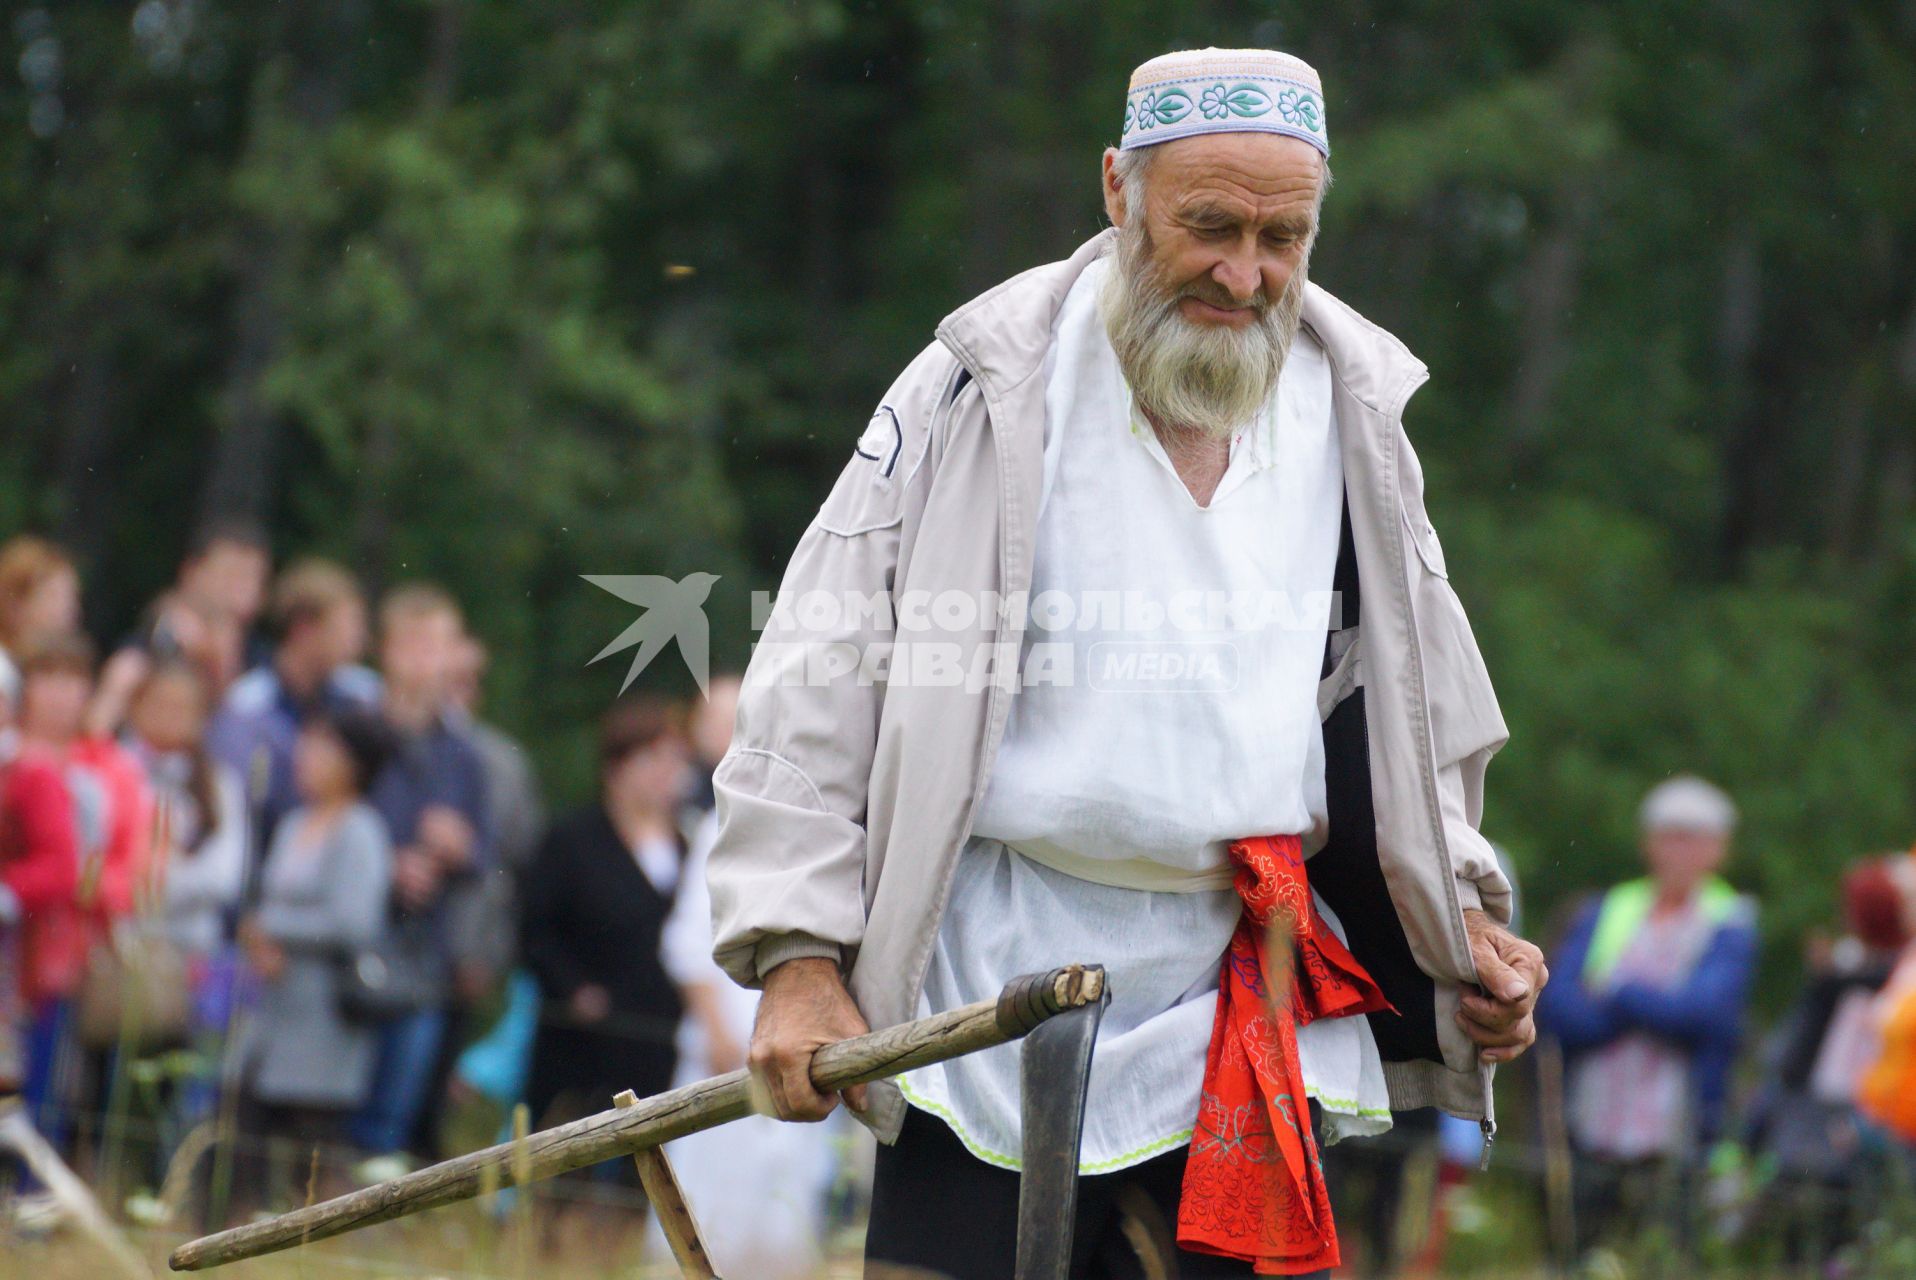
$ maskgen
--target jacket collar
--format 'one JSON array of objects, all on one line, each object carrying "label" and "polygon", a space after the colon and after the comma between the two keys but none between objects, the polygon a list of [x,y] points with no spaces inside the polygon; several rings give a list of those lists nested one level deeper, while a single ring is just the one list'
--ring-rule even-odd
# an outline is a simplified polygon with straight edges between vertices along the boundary
[{"label": "jacket collar", "polygon": [[[952,312],[939,326],[937,335],[984,387],[1001,396],[1041,370],[1052,339],[1056,317],[1069,290],[1089,264],[1113,248],[1116,232],[1108,228],[1081,246],[1070,258],[1031,269],[1002,283]],[[1327,352],[1335,376],[1357,400],[1388,416],[1400,410],[1409,393],[1427,377],[1427,369],[1399,340],[1314,283],[1307,286],[1303,318]]]}]

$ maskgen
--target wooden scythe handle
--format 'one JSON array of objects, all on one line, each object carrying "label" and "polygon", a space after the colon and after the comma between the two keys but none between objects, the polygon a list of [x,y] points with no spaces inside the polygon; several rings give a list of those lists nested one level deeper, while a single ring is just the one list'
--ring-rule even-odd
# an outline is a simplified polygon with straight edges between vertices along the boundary
[{"label": "wooden scythe handle", "polygon": [[[497,1145],[320,1203],[183,1244],[172,1253],[169,1266],[178,1272],[209,1268],[330,1237],[520,1183],[539,1180],[649,1148],[688,1134],[741,1118],[751,1112],[749,1074],[741,1069],[530,1135],[520,1144]],[[811,1074],[814,1086],[825,1093],[880,1079],[1018,1039],[1048,1017],[1102,997],[1103,968],[1075,965],[1013,980],[1000,997],[824,1046],[813,1056]]]}]

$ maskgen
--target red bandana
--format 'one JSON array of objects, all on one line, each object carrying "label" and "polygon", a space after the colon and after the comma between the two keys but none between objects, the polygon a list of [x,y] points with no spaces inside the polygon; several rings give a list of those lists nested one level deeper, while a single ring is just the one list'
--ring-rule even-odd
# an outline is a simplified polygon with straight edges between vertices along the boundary
[{"label": "red bandana", "polygon": [[[1219,999],[1178,1214],[1177,1243],[1187,1249],[1252,1261],[1257,1275],[1294,1275],[1336,1267],[1340,1260],[1332,1213],[1311,1129],[1295,1029],[1318,1018],[1339,1017],[1391,1008],[1380,989],[1316,912],[1297,836],[1269,836],[1236,841],[1229,846],[1244,910],[1222,966]],[[1293,954],[1273,967],[1266,943],[1276,929],[1293,934]]]}]

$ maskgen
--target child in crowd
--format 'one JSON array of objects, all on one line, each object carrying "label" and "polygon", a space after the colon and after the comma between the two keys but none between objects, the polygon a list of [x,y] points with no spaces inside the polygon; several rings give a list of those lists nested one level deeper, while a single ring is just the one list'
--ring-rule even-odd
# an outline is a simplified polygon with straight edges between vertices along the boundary
[{"label": "child in crowd", "polygon": [[72,802],[60,762],[41,750],[23,746],[14,723],[21,680],[11,665],[0,669],[0,1094],[20,1091],[25,1087],[28,1058],[25,1029],[41,986],[26,942],[47,912],[61,910],[72,902],[77,880],[77,854]]},{"label": "child in crowd", "polygon": [[163,886],[162,901],[167,936],[189,959],[189,968],[211,959],[219,949],[226,930],[226,913],[238,903],[246,865],[247,825],[243,791],[236,775],[207,752],[203,738],[210,709],[206,681],[195,668],[175,658],[153,668],[132,696],[125,746],[143,767],[155,793],[164,847],[154,851]]},{"label": "child in crowd", "polygon": [[267,1166],[241,1184],[270,1192],[284,1187],[276,1157],[296,1148],[301,1169],[313,1147],[341,1142],[346,1118],[364,1102],[375,1064],[376,1029],[350,1020],[341,1008],[342,967],[359,950],[378,940],[384,926],[392,872],[392,848],[383,822],[362,796],[394,749],[390,731],[365,711],[317,712],[304,723],[295,745],[294,772],[300,803],[277,828],[263,869],[259,905],[240,928],[240,943],[264,987],[242,1058],[243,1130],[267,1139]]},{"label": "child in crowd", "polygon": [[160,1154],[169,1155],[175,1143],[216,1109],[218,1066],[231,1016],[240,963],[229,939],[230,920],[240,901],[249,860],[250,830],[239,776],[212,756],[203,741],[211,703],[204,675],[182,658],[170,658],[151,665],[132,693],[123,745],[146,772],[155,796],[153,864],[157,880],[145,900],[185,987],[184,1020],[177,1032],[195,1053],[169,1056],[165,1063],[167,1096]]},{"label": "child in crowd", "polygon": [[72,892],[44,901],[26,920],[22,938],[22,986],[32,1011],[24,1095],[42,1133],[58,1145],[65,1141],[72,1107],[99,1100],[104,1080],[104,1045],[81,1045],[75,1035],[75,1005],[93,953],[110,939],[115,922],[132,912],[136,887],[146,862],[151,805],[142,770],[115,743],[83,737],[83,716],[93,688],[94,659],[91,645],[81,636],[70,634],[40,639],[20,657],[19,753],[59,771],[68,794],[75,852],[75,879]]}]

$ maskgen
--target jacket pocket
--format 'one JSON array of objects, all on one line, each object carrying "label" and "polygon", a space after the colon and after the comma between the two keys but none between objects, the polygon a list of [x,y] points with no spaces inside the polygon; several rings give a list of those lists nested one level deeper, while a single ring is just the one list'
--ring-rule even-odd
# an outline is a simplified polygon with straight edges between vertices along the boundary
[{"label": "jacket pocket", "polygon": [[1403,520],[1407,534],[1426,570],[1435,577],[1448,580],[1448,571],[1440,540],[1434,527],[1424,514],[1420,503],[1415,511],[1407,503],[1403,509]]},{"label": "jacket pocket", "polygon": [[1399,431],[1399,486],[1400,508],[1405,529],[1427,571],[1438,578],[1447,579],[1448,573],[1443,551],[1435,529],[1427,514],[1424,498],[1424,475],[1421,463],[1407,438]]}]

